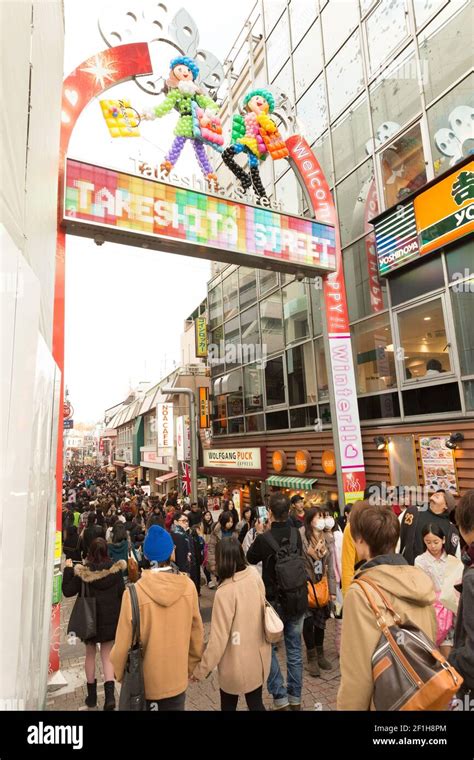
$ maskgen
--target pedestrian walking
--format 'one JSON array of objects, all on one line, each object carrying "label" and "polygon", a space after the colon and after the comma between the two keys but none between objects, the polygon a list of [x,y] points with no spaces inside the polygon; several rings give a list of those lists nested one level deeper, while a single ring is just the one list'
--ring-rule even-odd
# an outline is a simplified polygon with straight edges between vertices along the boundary
[{"label": "pedestrian walking", "polygon": [[[203,628],[195,585],[186,574],[179,573],[172,563],[175,548],[170,534],[160,526],[154,525],[148,530],[144,544],[144,553],[151,565],[150,569],[144,570],[140,579],[135,585],[139,608],[141,641],[143,649],[143,674],[147,709],[151,711],[184,711],[188,680],[201,658],[203,647]],[[127,591],[123,598],[115,642],[111,656],[117,680],[122,681],[128,653],[132,640],[132,618],[130,596]]]},{"label": "pedestrian walking", "polygon": [[235,536],[238,539],[238,533],[236,527],[237,524],[231,511],[222,511],[212,533],[208,545],[208,565],[209,571],[215,575],[217,571],[216,562],[216,548],[218,544],[223,538]]},{"label": "pedestrian walking", "polygon": [[121,560],[115,562],[108,557],[106,541],[102,538],[97,538],[92,543],[85,563],[73,565],[72,560],[67,560],[63,574],[62,589],[64,596],[69,597],[79,594],[83,583],[87,585],[90,596],[96,599],[96,636],[84,642],[86,646],[85,669],[87,684],[86,706],[93,709],[97,704],[96,653],[99,644],[104,680],[104,691],[105,695],[104,710],[110,711],[115,709],[115,693],[114,672],[110,657],[120,612],[122,596],[124,591],[122,572],[126,567],[126,563]]},{"label": "pedestrian walking", "polygon": [[217,546],[216,555],[217,573],[219,577],[219,584],[214,600],[209,641],[200,663],[194,671],[193,678],[202,681],[217,666],[222,711],[236,711],[239,695],[244,695],[249,711],[265,711],[261,691],[270,671],[271,655],[271,645],[266,642],[264,626],[265,590],[263,582],[254,568],[247,565],[241,545],[236,537],[222,539]]},{"label": "pedestrian walking", "polygon": [[276,646],[272,647],[272,662],[267,687],[273,698],[275,710],[301,710],[301,701],[303,670],[301,637],[303,626],[304,615],[307,609],[307,589],[305,561],[303,557],[300,531],[289,523],[290,502],[285,494],[277,493],[270,496],[269,509],[269,520],[267,526],[258,522],[256,528],[258,535],[248,551],[246,560],[251,564],[262,563],[264,584],[268,601],[274,606],[284,623],[284,637],[287,665],[287,685],[285,685],[277,657]]},{"label": "pedestrian walking", "polygon": [[307,670],[312,677],[320,677],[320,669],[331,670],[332,666],[324,653],[324,641],[326,622],[330,615],[330,601],[334,602],[336,598],[336,585],[332,554],[325,540],[325,519],[321,510],[314,506],[306,512],[304,523],[300,530],[308,580],[314,589],[319,584],[323,584],[329,591],[326,603],[307,610],[303,626],[303,636],[307,653]]}]

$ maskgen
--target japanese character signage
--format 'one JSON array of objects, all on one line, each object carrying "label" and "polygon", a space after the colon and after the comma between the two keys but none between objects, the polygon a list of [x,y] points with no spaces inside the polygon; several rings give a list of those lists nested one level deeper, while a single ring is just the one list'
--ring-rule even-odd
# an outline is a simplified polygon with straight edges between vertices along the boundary
[{"label": "japanese character signage", "polygon": [[208,387],[199,387],[199,409],[200,429],[207,429],[210,425],[209,416]]},{"label": "japanese character signage", "polygon": [[195,320],[196,342],[196,358],[203,358],[207,357],[208,352],[207,339],[207,323],[205,317],[199,317]]}]

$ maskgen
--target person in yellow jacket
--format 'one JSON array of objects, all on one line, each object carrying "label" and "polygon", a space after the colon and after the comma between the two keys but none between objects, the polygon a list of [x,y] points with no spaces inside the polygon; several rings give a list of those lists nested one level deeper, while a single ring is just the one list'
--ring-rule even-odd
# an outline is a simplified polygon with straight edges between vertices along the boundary
[{"label": "person in yellow jacket", "polygon": [[342,546],[342,573],[341,577],[342,593],[344,597],[352,582],[355,572],[355,567],[359,560],[350,528],[350,517],[344,530]]}]

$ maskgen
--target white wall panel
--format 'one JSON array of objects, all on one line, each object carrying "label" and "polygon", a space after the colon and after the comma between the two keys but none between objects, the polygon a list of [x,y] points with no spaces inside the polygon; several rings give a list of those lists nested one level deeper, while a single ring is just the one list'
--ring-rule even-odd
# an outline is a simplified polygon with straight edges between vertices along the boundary
[{"label": "white wall panel", "polygon": [[34,27],[32,41],[31,107],[26,187],[25,231],[27,239],[24,254],[41,283],[41,300],[40,329],[47,344],[51,349],[53,316],[57,213],[57,197],[63,68],[63,21],[61,4],[57,2],[34,2]]},{"label": "white wall panel", "polygon": [[0,35],[1,55],[0,72],[2,109],[0,109],[1,147],[0,219],[6,224],[10,234],[19,248],[23,250],[24,240],[25,174],[30,65],[31,33],[31,2],[16,2],[12,0],[4,0],[0,5]]},{"label": "white wall panel", "polygon": [[6,444],[3,461],[5,469],[1,492],[3,502],[0,541],[0,609],[9,613],[0,617],[0,696],[7,698],[20,698],[24,696],[19,690],[17,667],[19,655],[22,624],[21,617],[21,599],[25,558],[25,534],[28,529],[27,522],[29,479],[29,466],[31,450],[31,424],[34,405],[34,397],[39,316],[39,283],[19,252],[17,252],[18,262],[18,282],[22,284],[15,293],[2,294],[2,299],[15,300],[14,346],[10,363],[1,367],[2,375],[7,372],[11,378],[10,397],[1,401],[9,404]]}]

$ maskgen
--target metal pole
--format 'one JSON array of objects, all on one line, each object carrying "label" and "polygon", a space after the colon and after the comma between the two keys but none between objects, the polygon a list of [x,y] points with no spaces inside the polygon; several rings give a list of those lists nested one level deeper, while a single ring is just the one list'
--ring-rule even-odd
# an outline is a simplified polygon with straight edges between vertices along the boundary
[{"label": "metal pole", "polygon": [[178,395],[183,394],[189,398],[190,410],[190,425],[191,447],[191,500],[197,502],[198,497],[197,480],[197,431],[195,409],[195,391],[189,388],[167,388],[165,387],[160,390],[163,395]]}]

